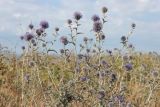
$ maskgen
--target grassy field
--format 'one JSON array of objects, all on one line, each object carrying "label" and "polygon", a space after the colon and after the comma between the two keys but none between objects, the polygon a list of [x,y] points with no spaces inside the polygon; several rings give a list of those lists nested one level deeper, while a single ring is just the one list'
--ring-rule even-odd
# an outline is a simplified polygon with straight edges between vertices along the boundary
[{"label": "grassy field", "polygon": [[[64,36],[60,36],[58,27],[55,30],[53,34],[54,39],[50,41],[46,40],[47,33],[45,29],[49,29],[49,25],[47,21],[40,22],[40,28],[36,28],[30,23],[28,27],[29,30],[20,39],[25,43],[22,47],[23,53],[19,56],[15,53],[12,52],[0,45],[0,107],[160,107],[160,55],[155,52],[145,53],[135,51],[135,47],[129,43],[129,38],[134,31],[136,26],[133,22],[131,29],[128,34],[119,39],[123,48],[121,49],[106,50],[103,45],[106,37],[103,31],[103,27],[107,21],[107,15],[108,9],[105,7],[102,8],[103,17],[95,15],[91,18],[93,22],[93,26],[92,31],[94,34],[93,38],[87,37],[83,37],[83,43],[77,44],[78,37],[85,33],[78,30],[81,25],[80,21],[83,15],[79,12],[74,12],[74,18],[67,20],[69,32],[69,35]],[[65,48],[58,50],[54,50],[53,46],[59,36],[61,44]]]}]

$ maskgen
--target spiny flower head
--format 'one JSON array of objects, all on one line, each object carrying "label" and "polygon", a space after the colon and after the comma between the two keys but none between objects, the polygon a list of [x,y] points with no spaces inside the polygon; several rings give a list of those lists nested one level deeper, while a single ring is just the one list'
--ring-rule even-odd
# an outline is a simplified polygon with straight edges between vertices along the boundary
[{"label": "spiny flower head", "polygon": [[135,29],[136,25],[135,23],[132,23],[131,27],[134,29]]},{"label": "spiny flower head", "polygon": [[40,25],[43,29],[47,29],[49,27],[49,23],[46,21],[44,20],[40,22]]},{"label": "spiny flower head", "polygon": [[24,39],[27,41],[29,41],[33,39],[34,37],[35,36],[31,33],[27,32],[24,36]]},{"label": "spiny flower head", "polygon": [[59,30],[58,26],[57,28],[56,26],[55,31],[58,32]]},{"label": "spiny flower head", "polygon": [[82,14],[79,12],[75,12],[74,15],[74,19],[78,20],[77,21],[81,19],[82,18]]},{"label": "spiny flower head", "polygon": [[102,7],[102,13],[105,13],[103,14],[107,13],[108,9],[107,7]]},{"label": "spiny flower head", "polygon": [[95,22],[100,20],[100,17],[97,15],[93,15],[91,19],[93,19],[91,20]]},{"label": "spiny flower head", "polygon": [[70,19],[68,19],[67,22],[69,25],[72,24],[72,20]]},{"label": "spiny flower head", "polygon": [[68,43],[67,37],[66,36],[62,36],[60,39],[61,43],[63,43],[65,45],[69,44]]},{"label": "spiny flower head", "polygon": [[128,71],[132,70],[133,66],[131,63],[127,63],[125,66],[126,70]]},{"label": "spiny flower head", "polygon": [[36,30],[37,35],[40,36],[44,31],[44,29],[42,28],[40,28]]},{"label": "spiny flower head", "polygon": [[32,30],[34,27],[34,25],[32,23],[27,26]]},{"label": "spiny flower head", "polygon": [[103,26],[101,22],[99,21],[95,21],[97,22],[94,22],[93,26],[93,30],[96,32],[100,32],[102,30]]}]

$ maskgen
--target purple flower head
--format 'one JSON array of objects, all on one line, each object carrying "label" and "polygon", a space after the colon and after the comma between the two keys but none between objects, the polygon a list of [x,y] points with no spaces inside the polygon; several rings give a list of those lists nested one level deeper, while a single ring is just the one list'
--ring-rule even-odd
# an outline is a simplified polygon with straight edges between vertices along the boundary
[{"label": "purple flower head", "polygon": [[42,21],[41,20],[40,25],[43,29],[47,29],[49,26],[49,25],[47,21]]},{"label": "purple flower head", "polygon": [[97,22],[94,22],[93,26],[93,30],[96,32],[100,32],[102,30],[103,26],[101,22],[99,21],[95,21]]},{"label": "purple flower head", "polygon": [[88,77],[84,76],[80,78],[80,81],[83,82],[88,80]]},{"label": "purple flower head", "polygon": [[65,52],[64,49],[60,49],[60,53],[63,54]]},{"label": "purple flower head", "polygon": [[34,25],[32,23],[27,26],[32,30],[34,27]]},{"label": "purple flower head", "polygon": [[72,21],[71,19],[68,19],[67,22],[69,25],[73,22]]},{"label": "purple flower head", "polygon": [[81,19],[82,18],[82,14],[79,12],[75,12],[74,15],[74,19],[78,20],[77,21]]},{"label": "purple flower head", "polygon": [[83,55],[82,54],[78,54],[78,59],[82,59],[83,57]]},{"label": "purple flower head", "polygon": [[131,44],[130,43],[128,47],[130,48],[134,48],[135,47]]},{"label": "purple flower head", "polygon": [[132,23],[131,27],[134,29],[135,29],[136,25],[135,23]]},{"label": "purple flower head", "polygon": [[107,13],[108,9],[107,7],[102,7],[102,13],[105,13],[103,14]]},{"label": "purple flower head", "polygon": [[20,36],[20,39],[23,40],[24,38],[24,36]]},{"label": "purple flower head", "polygon": [[37,35],[40,36],[44,31],[44,29],[42,28],[40,28],[36,30]]},{"label": "purple flower head", "polygon": [[61,43],[63,43],[65,45],[69,44],[68,43],[67,37],[66,36],[62,36],[60,39]]},{"label": "purple flower head", "polygon": [[59,30],[58,26],[57,28],[56,26],[55,31],[58,32]]},{"label": "purple flower head", "polygon": [[83,40],[86,44],[88,40],[88,38],[86,37],[84,37]]},{"label": "purple flower head", "polygon": [[24,36],[24,39],[27,41],[29,41],[33,39],[34,37],[35,36],[31,33],[27,32]]},{"label": "purple flower head", "polygon": [[131,63],[128,63],[125,65],[125,69],[128,71],[132,70],[133,67]]},{"label": "purple flower head", "polygon": [[105,38],[105,35],[103,34],[101,35],[100,35],[99,39],[102,40],[106,39]]},{"label": "purple flower head", "polygon": [[105,96],[105,92],[102,90],[98,92],[98,99],[102,100]]},{"label": "purple flower head", "polygon": [[91,19],[95,22],[100,20],[100,17],[97,15],[93,15]]},{"label": "purple flower head", "polygon": [[21,50],[25,50],[25,46],[20,47],[23,49]]},{"label": "purple flower head", "polygon": [[121,39],[122,42],[124,42],[128,39],[124,36],[122,36]]}]

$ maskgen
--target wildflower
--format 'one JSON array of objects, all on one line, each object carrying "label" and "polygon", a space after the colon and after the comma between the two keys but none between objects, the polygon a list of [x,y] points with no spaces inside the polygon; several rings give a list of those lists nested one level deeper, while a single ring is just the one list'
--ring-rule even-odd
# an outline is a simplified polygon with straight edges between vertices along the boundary
[{"label": "wildflower", "polygon": [[102,100],[105,96],[105,92],[102,90],[98,92],[98,99]]},{"label": "wildflower", "polygon": [[128,39],[124,36],[122,36],[121,39],[122,42],[124,42]]},{"label": "wildflower", "polygon": [[25,50],[25,46],[22,46],[22,50]]},{"label": "wildflower", "polygon": [[24,36],[20,36],[20,39],[23,40],[24,38]]},{"label": "wildflower", "polygon": [[67,22],[69,25],[73,22],[72,21],[71,19],[68,19]]},{"label": "wildflower", "polygon": [[93,30],[96,32],[100,32],[102,30],[103,26],[101,22],[99,21],[95,21],[97,22],[94,22],[93,26]]},{"label": "wildflower", "polygon": [[89,53],[90,51],[90,49],[86,49],[86,52]]},{"label": "wildflower", "polygon": [[40,25],[43,29],[47,29],[49,26],[49,25],[47,21],[42,21],[41,20]]},{"label": "wildflower", "polygon": [[83,55],[82,54],[78,54],[78,59],[82,59],[83,57]]},{"label": "wildflower", "polygon": [[57,28],[56,26],[55,31],[58,32],[59,30],[58,26]]},{"label": "wildflower", "polygon": [[67,37],[66,36],[62,36],[60,39],[61,43],[63,43],[65,45],[69,44],[68,43]]},{"label": "wildflower", "polygon": [[101,35],[100,35],[99,39],[102,40],[106,39],[105,38],[105,35],[103,34]]},{"label": "wildflower", "polygon": [[79,12],[75,12],[74,15],[74,19],[78,20],[77,21],[81,19],[82,18],[82,14]]},{"label": "wildflower", "polygon": [[42,28],[40,28],[36,30],[37,35],[40,36],[44,31],[44,29]]},{"label": "wildflower", "polygon": [[131,63],[127,63],[125,66],[126,70],[128,71],[132,70],[133,67]]},{"label": "wildflower", "polygon": [[27,32],[24,36],[24,39],[27,41],[29,41],[34,38],[33,34]]},{"label": "wildflower", "polygon": [[86,37],[84,37],[83,40],[86,44],[88,40],[88,38]]},{"label": "wildflower", "polygon": [[82,82],[89,80],[88,79],[88,77],[84,76],[85,77],[81,77],[80,80]]},{"label": "wildflower", "polygon": [[64,49],[60,49],[60,53],[63,54],[65,52]]},{"label": "wildflower", "polygon": [[102,7],[102,13],[105,13],[103,14],[107,13],[108,9],[107,7]]},{"label": "wildflower", "polygon": [[32,23],[27,26],[32,30],[34,27],[34,25]]},{"label": "wildflower", "polygon": [[135,29],[136,25],[135,23],[132,23],[131,27],[134,29]]},{"label": "wildflower", "polygon": [[92,18],[93,21],[95,22],[100,20],[100,17],[97,15],[93,15]]}]

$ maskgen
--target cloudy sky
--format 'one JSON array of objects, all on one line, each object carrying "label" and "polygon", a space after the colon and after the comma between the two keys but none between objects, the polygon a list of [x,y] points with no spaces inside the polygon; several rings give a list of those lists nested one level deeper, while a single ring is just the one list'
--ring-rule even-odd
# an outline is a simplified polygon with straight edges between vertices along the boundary
[{"label": "cloudy sky", "polygon": [[[128,33],[130,26],[133,21],[137,26],[135,31],[130,40],[135,46],[137,50],[148,51],[155,51],[160,52],[160,8],[159,3],[160,5],[160,0],[0,0],[0,43],[8,47],[13,50],[16,48],[20,48],[22,44],[19,38],[22,34],[24,34],[27,28],[28,24],[32,22],[34,25],[38,26],[41,20],[48,20],[50,24],[49,32],[53,31],[54,27],[58,26],[61,30],[60,34],[64,35],[67,34],[66,21],[69,18],[73,18],[73,14],[75,11],[79,11],[83,13],[83,18],[80,22],[85,26],[81,27],[81,31],[89,32],[92,26],[92,21],[90,20],[93,14],[101,15],[101,7],[105,6],[109,8],[108,17],[108,21],[105,27],[104,31],[107,37],[105,47],[110,49],[111,48],[120,47],[120,37]],[[85,33],[89,36],[93,36],[91,35]],[[51,38],[49,34],[49,38]]]}]

